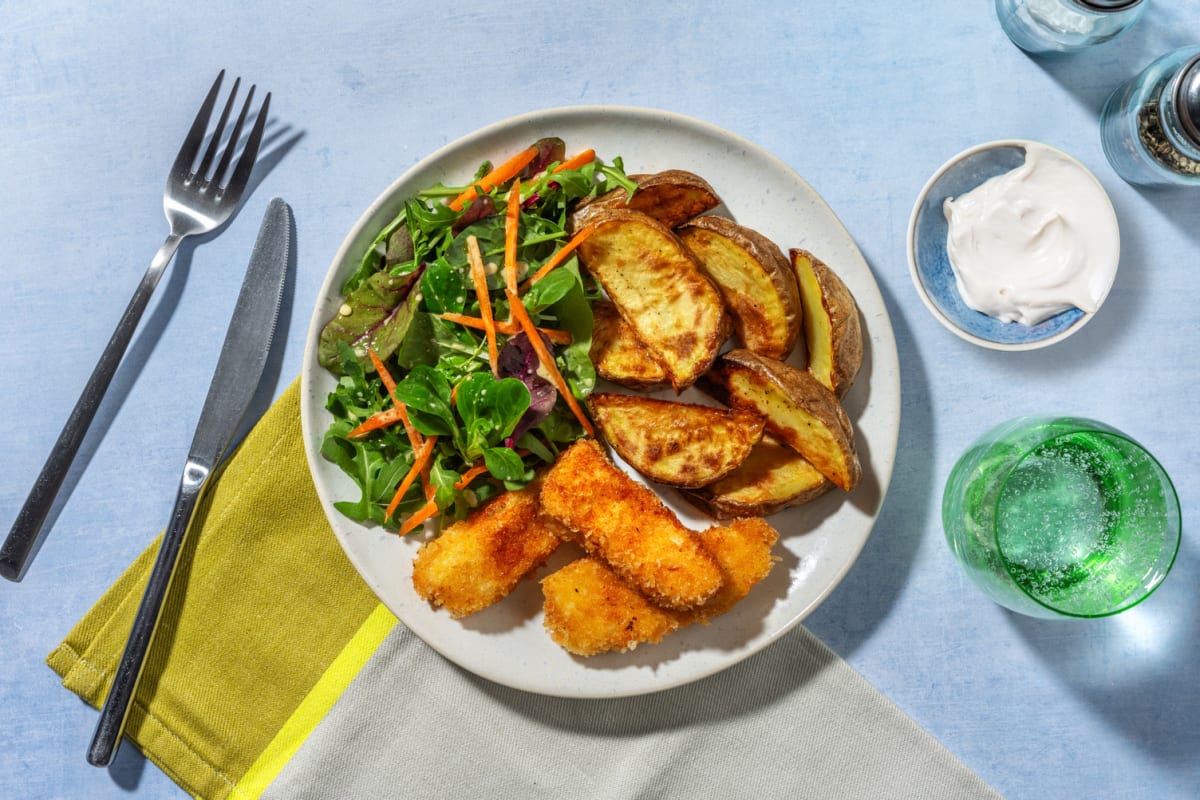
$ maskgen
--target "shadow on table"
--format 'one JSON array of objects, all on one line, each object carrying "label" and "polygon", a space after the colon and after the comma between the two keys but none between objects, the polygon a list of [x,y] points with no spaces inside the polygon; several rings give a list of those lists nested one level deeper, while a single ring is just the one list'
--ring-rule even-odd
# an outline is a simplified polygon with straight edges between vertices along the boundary
[{"label": "shadow on table", "polygon": [[1143,198],[1159,212],[1160,216],[1173,225],[1196,246],[1200,248],[1200,218],[1196,213],[1196,187],[1188,186],[1186,187],[1136,187]]},{"label": "shadow on table", "polygon": [[[195,250],[216,238],[233,223],[246,207],[255,190],[304,135],[302,131],[293,131],[290,126],[272,120],[267,127],[260,155],[251,174],[246,196],[225,225],[210,233],[191,236],[183,240],[167,272],[165,284],[156,290],[151,307],[141,321],[110,383],[45,520],[24,569],[29,568],[104,439],[158,344],[182,297],[190,273]],[[276,329],[285,332],[290,320],[296,268],[295,245],[289,256],[289,285]],[[283,347],[272,348],[280,353],[269,361],[260,389],[268,404],[278,383]],[[248,418],[256,419],[266,407],[257,394]],[[241,440],[249,426],[245,426],[236,439]],[[285,337],[281,332],[276,338],[281,342]],[[297,241],[293,224],[292,241]]]},{"label": "shadow on table", "polygon": [[840,655],[847,658],[868,638],[881,620],[886,617],[907,580],[924,532],[928,529],[933,498],[940,497],[940,492],[930,491],[934,483],[934,429],[927,376],[911,330],[901,309],[882,282],[879,287],[890,317],[900,356],[900,376],[902,405],[898,446],[892,478],[871,535],[853,567],[835,590],[806,621],[805,625]]},{"label": "shadow on table", "polygon": [[[1181,549],[1175,567],[1156,593],[1138,606],[1117,616],[1095,620],[1042,620],[1009,613],[1010,622],[1059,679],[1152,759],[1180,768],[1180,776],[1200,760],[1200,751],[1194,732],[1200,712],[1200,691],[1194,678],[1200,658],[1200,580],[1195,549]],[[1195,796],[1200,796],[1200,779],[1195,779]]]},{"label": "shadow on table", "polygon": [[131,793],[135,791],[140,784],[145,773],[147,759],[133,746],[124,740],[118,748],[113,759],[107,767],[107,771],[112,782],[124,790]]},{"label": "shadow on table", "polygon": [[588,700],[539,696],[531,703],[532,695],[473,676],[469,679],[481,690],[499,702],[542,724],[572,732],[605,737],[624,737],[698,726],[754,715],[758,710],[775,708],[788,697],[822,682],[822,672],[838,663],[838,657],[806,631],[794,628],[774,644],[727,669],[691,684],[648,694],[596,702]]},{"label": "shadow on table", "polygon": [[[1079,101],[1098,121],[1104,105],[1110,95],[1158,57],[1181,47],[1195,44],[1197,26],[1192,11],[1159,2],[1151,6],[1134,26],[1112,41],[1077,53],[1061,56],[1027,56],[1051,78]],[[1200,231],[1192,220],[1185,220],[1181,210],[1195,208],[1192,187],[1170,188],[1134,187],[1160,214],[1194,242],[1200,245]],[[1110,170],[1097,170],[1097,177],[1110,189],[1112,181],[1120,182],[1120,177]],[[1117,212],[1121,222],[1123,240],[1134,216],[1118,207]],[[1099,142],[1099,125],[1084,134]],[[1074,149],[1071,142],[1053,143],[1070,151]],[[1122,265],[1129,263],[1122,253]]]},{"label": "shadow on table", "polygon": [[[26,572],[36,559],[45,539],[53,527],[104,439],[159,341],[181,297],[189,275],[195,249],[202,241],[200,236],[183,240],[169,269],[166,284],[156,291],[156,303],[142,320],[136,333],[118,367],[84,437],[45,519],[25,565]],[[62,422],[47,421],[45,427],[49,429]],[[53,441],[47,438],[46,447],[52,446]],[[83,391],[82,382],[77,389]]]},{"label": "shadow on table", "polygon": [[1130,28],[1111,41],[1071,54],[1040,56],[1024,54],[1049,76],[1073,95],[1098,118],[1105,102],[1112,92],[1137,74],[1155,58],[1177,48],[1194,43],[1195,20],[1186,8],[1171,8],[1175,4],[1160,3],[1151,5],[1139,20]]}]

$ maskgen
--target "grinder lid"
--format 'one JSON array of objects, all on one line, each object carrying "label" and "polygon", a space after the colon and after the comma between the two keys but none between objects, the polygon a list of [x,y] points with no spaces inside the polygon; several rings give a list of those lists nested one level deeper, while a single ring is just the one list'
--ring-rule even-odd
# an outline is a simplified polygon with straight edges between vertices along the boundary
[{"label": "grinder lid", "polygon": [[1200,54],[1183,66],[1176,81],[1174,93],[1174,104],[1179,121],[1181,132],[1188,137],[1195,146],[1200,150]]}]

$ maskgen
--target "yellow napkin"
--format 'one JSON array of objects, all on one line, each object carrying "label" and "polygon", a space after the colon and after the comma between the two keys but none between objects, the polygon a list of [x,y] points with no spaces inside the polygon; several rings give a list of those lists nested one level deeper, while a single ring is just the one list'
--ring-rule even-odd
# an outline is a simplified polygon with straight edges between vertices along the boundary
[{"label": "yellow napkin", "polygon": [[[319,506],[303,453],[297,384],[292,385],[246,438],[207,496],[191,533],[128,723],[127,738],[192,796],[213,800],[375,797],[449,797],[732,796],[794,797],[996,799],[995,792],[801,626],[757,657],[695,684],[642,697],[596,703],[536,696],[492,685],[440,659],[380,604],[344,556]],[[155,542],[124,574],[47,659],[66,687],[97,707],[106,695],[159,544]]]},{"label": "yellow napkin", "polygon": [[[219,800],[230,795],[379,603],[351,565],[330,530],[313,487],[304,455],[299,417],[299,381],[294,382],[268,411],[234,454],[199,507],[128,721],[125,737],[192,795]],[[160,542],[154,541],[46,659],[69,689],[97,708],[107,693]]]}]

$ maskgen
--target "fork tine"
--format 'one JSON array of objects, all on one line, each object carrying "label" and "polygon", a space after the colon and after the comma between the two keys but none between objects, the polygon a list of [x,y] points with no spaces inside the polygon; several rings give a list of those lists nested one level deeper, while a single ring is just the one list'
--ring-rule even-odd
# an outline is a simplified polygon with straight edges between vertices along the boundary
[{"label": "fork tine", "polygon": [[251,85],[229,138],[228,144],[224,152],[221,160],[213,176],[212,181],[214,185],[219,186],[231,162],[240,140],[241,132],[256,90],[256,85]]},{"label": "fork tine", "polygon": [[179,174],[185,177],[190,173],[192,163],[203,142],[205,132],[225,73],[223,68],[219,73],[200,109],[182,145],[172,169],[172,174]]},{"label": "fork tine", "polygon": [[[205,177],[213,161],[218,147],[221,143],[223,133],[240,86],[240,76],[235,80],[211,138],[209,145],[201,162],[196,170],[196,174],[202,181]],[[235,144],[239,131],[235,130],[231,142]]]},{"label": "fork tine", "polygon": [[225,191],[225,196],[236,201],[248,183],[250,174],[255,163],[262,140],[265,127],[267,122],[271,93],[268,92],[259,111],[253,128],[248,138],[245,148]]}]

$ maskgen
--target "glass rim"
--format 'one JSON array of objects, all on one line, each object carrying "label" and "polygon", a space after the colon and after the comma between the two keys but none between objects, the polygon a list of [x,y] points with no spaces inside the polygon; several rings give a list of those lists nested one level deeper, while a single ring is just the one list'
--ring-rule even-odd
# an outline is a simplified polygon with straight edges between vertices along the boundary
[{"label": "glass rim", "polygon": [[1182,541],[1182,509],[1174,483],[1160,461],[1142,444],[1128,435],[1099,421],[1081,417],[1063,415],[1059,416],[1029,416],[1008,422],[1023,428],[1026,424],[1059,420],[1076,423],[1076,428],[1044,439],[1021,454],[1008,470],[997,492],[993,508],[993,519],[998,516],[1000,500],[1015,469],[1040,449],[1062,438],[1079,433],[1093,433],[1121,440],[1131,445],[1148,458],[1162,477],[1174,506],[1176,521],[1170,557],[1156,582],[1133,597],[1132,601],[1124,603],[1115,608],[1097,613],[1081,613],[1064,610],[1041,599],[1028,590],[1016,577],[1000,543],[997,526],[993,523],[989,532],[1001,564],[1012,583],[1023,595],[1038,605],[1060,616],[1084,619],[1100,619],[1122,613],[1140,604],[1155,592],[1170,572],[1178,556]]}]

